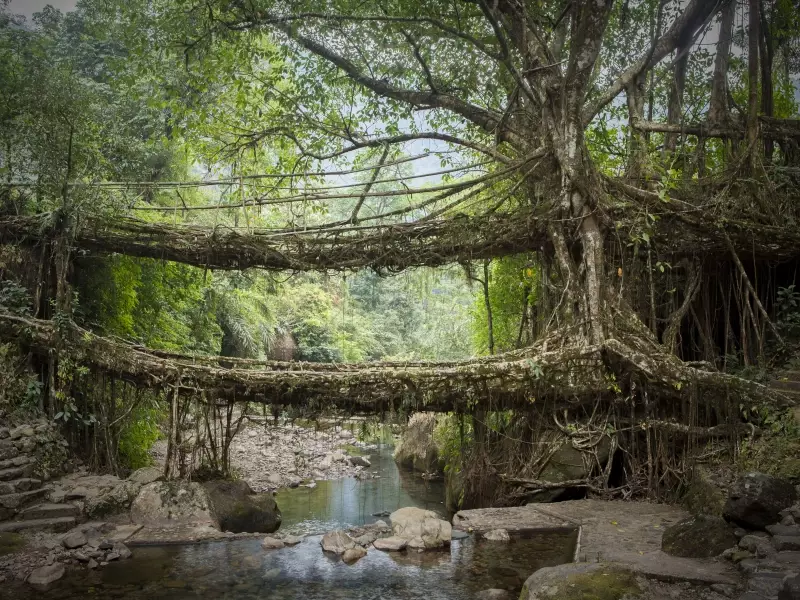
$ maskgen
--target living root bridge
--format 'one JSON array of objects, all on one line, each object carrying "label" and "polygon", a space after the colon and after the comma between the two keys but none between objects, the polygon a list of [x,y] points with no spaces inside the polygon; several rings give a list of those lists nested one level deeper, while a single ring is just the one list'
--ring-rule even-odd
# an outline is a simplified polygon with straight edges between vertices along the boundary
[{"label": "living root bridge", "polygon": [[476,410],[529,410],[546,398],[550,409],[594,403],[598,397],[611,395],[607,377],[610,372],[634,373],[638,381],[658,388],[665,396],[681,396],[683,388],[727,389],[734,396],[774,400],[764,386],[717,372],[687,366],[672,355],[645,356],[642,350],[612,338],[599,345],[556,344],[551,337],[532,347],[491,357],[453,362],[387,362],[344,364],[266,361],[203,356],[199,357],[154,351],[96,335],[71,323],[62,323],[58,332],[52,322],[0,313],[0,337],[28,346],[33,351],[47,356],[56,347],[69,353],[73,361],[141,387],[172,389],[182,395],[295,407],[312,412],[342,411],[351,413],[378,414],[394,411],[424,411],[470,413]]},{"label": "living root bridge", "polygon": [[476,217],[460,217],[384,225],[338,227],[334,229],[297,229],[291,230],[241,229],[155,223],[122,216],[111,218],[80,217],[72,226],[55,226],[59,219],[53,212],[31,216],[8,216],[0,218],[0,239],[4,243],[35,244],[45,239],[66,235],[75,248],[104,254],[113,253],[167,260],[213,269],[245,269],[255,267],[271,270],[345,270],[366,267],[396,271],[415,266],[433,266],[508,255],[541,248],[546,242],[545,235],[531,211]]}]

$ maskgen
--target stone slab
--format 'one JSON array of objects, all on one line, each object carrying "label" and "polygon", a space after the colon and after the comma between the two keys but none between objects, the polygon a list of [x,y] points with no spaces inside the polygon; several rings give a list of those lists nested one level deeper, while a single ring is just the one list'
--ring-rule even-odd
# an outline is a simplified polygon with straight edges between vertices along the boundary
[{"label": "stone slab", "polygon": [[593,500],[575,500],[544,505],[532,504],[522,507],[482,509],[460,511],[453,517],[453,524],[456,529],[481,533],[494,529],[505,529],[509,531],[530,533],[579,528],[579,540],[575,555],[576,561],[599,561],[620,563],[639,573],[662,580],[709,584],[737,584],[741,576],[729,562],[719,559],[695,559],[670,556],[661,551],[661,540],[664,529],[690,515],[679,507],[651,503]]}]

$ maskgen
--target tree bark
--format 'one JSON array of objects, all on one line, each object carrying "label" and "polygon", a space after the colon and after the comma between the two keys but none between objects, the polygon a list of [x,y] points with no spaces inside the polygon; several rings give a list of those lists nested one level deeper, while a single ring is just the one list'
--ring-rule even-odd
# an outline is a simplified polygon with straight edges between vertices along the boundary
[{"label": "tree bark", "polygon": [[747,129],[747,150],[749,154],[751,171],[755,170],[757,154],[755,148],[758,136],[758,122],[759,62],[760,20],[760,0],[749,0],[748,43],[748,83],[749,87]]},{"label": "tree bark", "polygon": [[712,122],[725,122],[728,118],[728,93],[727,76],[730,60],[730,50],[732,39],[732,31],[736,10],[736,0],[727,0],[721,14],[720,31],[712,79],[712,87],[708,120]]}]

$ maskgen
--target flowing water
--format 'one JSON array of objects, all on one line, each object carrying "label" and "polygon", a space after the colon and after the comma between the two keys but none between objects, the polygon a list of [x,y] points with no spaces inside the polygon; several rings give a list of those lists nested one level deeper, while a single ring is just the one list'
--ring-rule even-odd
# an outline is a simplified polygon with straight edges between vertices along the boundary
[{"label": "flowing water", "polygon": [[505,588],[518,595],[524,581],[536,568],[570,562],[575,542],[575,533],[549,533],[503,543],[468,538],[453,541],[449,549],[419,553],[386,553],[373,549],[353,566],[345,565],[339,558],[323,553],[319,543],[323,531],[372,522],[382,517],[373,514],[413,505],[443,513],[444,488],[441,481],[426,481],[417,475],[397,470],[388,448],[373,454],[372,470],[381,477],[362,481],[352,479],[318,482],[317,487],[281,491],[276,498],[284,518],[281,531],[309,535],[299,546],[265,552],[257,539],[177,546],[133,547],[133,558],[92,571],[75,570],[43,592],[25,586],[2,590],[15,599],[127,598],[136,599],[175,598],[313,600],[361,599],[365,600],[448,599],[468,599],[486,588]]}]

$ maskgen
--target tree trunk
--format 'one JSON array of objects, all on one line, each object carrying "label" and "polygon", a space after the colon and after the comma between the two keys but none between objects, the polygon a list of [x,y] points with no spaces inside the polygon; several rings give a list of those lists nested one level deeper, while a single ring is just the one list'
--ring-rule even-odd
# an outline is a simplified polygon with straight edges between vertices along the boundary
[{"label": "tree trunk", "polygon": [[727,75],[729,66],[733,24],[736,11],[736,0],[728,0],[722,12],[719,39],[717,43],[717,49],[712,80],[712,88],[708,120],[712,122],[723,122],[728,120],[728,96]]},{"label": "tree trunk", "polygon": [[758,136],[758,126],[759,58],[760,24],[760,0],[749,0],[748,59],[748,81],[749,89],[747,127],[747,150],[749,154],[751,171],[755,170],[757,155],[755,148]]}]

